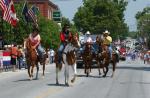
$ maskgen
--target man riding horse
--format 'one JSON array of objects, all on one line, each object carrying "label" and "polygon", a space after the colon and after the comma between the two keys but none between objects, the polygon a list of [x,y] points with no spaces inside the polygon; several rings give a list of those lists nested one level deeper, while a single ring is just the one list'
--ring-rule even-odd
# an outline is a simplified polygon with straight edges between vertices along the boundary
[{"label": "man riding horse", "polygon": [[69,86],[69,66],[71,66],[73,70],[74,74],[74,75],[71,81],[73,83],[75,81],[77,73],[76,62],[76,51],[79,47],[80,49],[80,43],[78,39],[78,35],[77,34],[73,35],[69,30],[69,27],[66,25],[65,25],[62,30],[62,32],[60,32],[60,38],[61,42],[60,46],[55,55],[56,71],[56,84],[59,84],[58,75],[59,71],[61,71],[62,67],[62,65],[64,65],[64,69],[65,81],[65,85],[68,86]]},{"label": "man riding horse", "polygon": [[108,52],[110,56],[110,61],[112,58],[112,52],[113,52],[111,44],[112,42],[112,37],[108,35],[111,33],[106,30],[107,31],[103,32],[103,46],[104,46],[103,50]]},{"label": "man riding horse", "polygon": [[91,67],[93,58],[94,50],[93,45],[93,41],[91,37],[90,38],[90,33],[88,30],[86,33],[86,36],[84,40],[84,44],[82,56],[83,56],[83,61],[85,65],[85,72],[87,75],[88,77],[89,73],[90,71],[91,73]]},{"label": "man riding horse", "polygon": [[90,47],[92,51],[93,52],[94,52],[94,48],[92,44],[93,44],[93,41],[90,35],[92,34],[88,31],[87,30],[86,35],[84,39],[84,44],[85,44],[83,48],[83,52],[88,44],[89,46],[90,44]]},{"label": "man riding horse", "polygon": [[59,48],[58,51],[58,61],[60,65],[62,61],[62,53],[67,43],[71,40],[72,36],[71,32],[69,31],[69,27],[70,26],[66,25],[62,28],[62,31],[60,33],[60,39],[61,43]]}]

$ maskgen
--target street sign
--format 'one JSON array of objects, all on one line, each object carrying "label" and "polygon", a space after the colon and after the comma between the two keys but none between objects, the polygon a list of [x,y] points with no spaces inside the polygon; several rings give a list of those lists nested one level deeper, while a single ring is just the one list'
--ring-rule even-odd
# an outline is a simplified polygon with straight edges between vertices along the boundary
[{"label": "street sign", "polygon": [[58,9],[57,11],[53,11],[53,20],[57,22],[60,22],[62,17],[61,13]]}]

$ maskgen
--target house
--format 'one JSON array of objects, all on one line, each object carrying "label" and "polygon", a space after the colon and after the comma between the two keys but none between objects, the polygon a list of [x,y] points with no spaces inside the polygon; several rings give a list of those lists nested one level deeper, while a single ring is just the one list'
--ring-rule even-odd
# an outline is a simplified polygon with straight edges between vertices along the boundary
[{"label": "house", "polygon": [[[27,0],[28,4],[30,5],[30,4],[34,5],[35,4],[38,8],[41,14],[42,15],[48,19],[50,19],[51,21],[53,13],[53,12],[57,10],[59,10],[58,6],[54,4],[54,3],[49,0]],[[24,0],[13,0],[14,2],[15,3],[24,2]]]}]

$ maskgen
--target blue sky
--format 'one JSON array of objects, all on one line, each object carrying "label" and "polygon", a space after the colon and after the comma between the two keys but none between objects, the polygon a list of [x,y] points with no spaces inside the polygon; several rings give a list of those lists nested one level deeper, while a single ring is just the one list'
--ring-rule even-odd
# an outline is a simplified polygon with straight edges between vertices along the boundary
[{"label": "blue sky", "polygon": [[[128,25],[130,29],[130,31],[135,31],[136,29],[136,22],[135,15],[137,12],[138,11],[142,11],[144,7],[149,6],[150,6],[150,0],[136,0],[136,2],[135,2],[131,0],[127,0],[129,1],[127,8],[125,12],[125,21]],[[72,20],[74,15],[77,10],[78,7],[82,5],[82,0],[50,0],[53,2],[58,5],[63,15],[64,16],[70,19],[71,20]]]}]

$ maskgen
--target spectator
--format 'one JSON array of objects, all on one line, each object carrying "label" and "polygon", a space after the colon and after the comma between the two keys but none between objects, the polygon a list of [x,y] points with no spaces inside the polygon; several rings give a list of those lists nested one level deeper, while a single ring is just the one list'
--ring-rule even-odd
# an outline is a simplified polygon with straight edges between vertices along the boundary
[{"label": "spectator", "polygon": [[50,63],[51,65],[54,61],[54,50],[52,49],[50,49]]},{"label": "spectator", "polygon": [[149,55],[146,53],[144,55],[144,65],[147,61],[148,62]]},{"label": "spectator", "polygon": [[13,68],[14,73],[16,70],[16,61],[18,53],[18,49],[16,44],[14,44],[11,48],[11,64]]},{"label": "spectator", "polygon": [[18,53],[17,57],[18,65],[19,69],[21,69],[21,67],[23,64],[23,51],[21,47],[18,48]]}]

